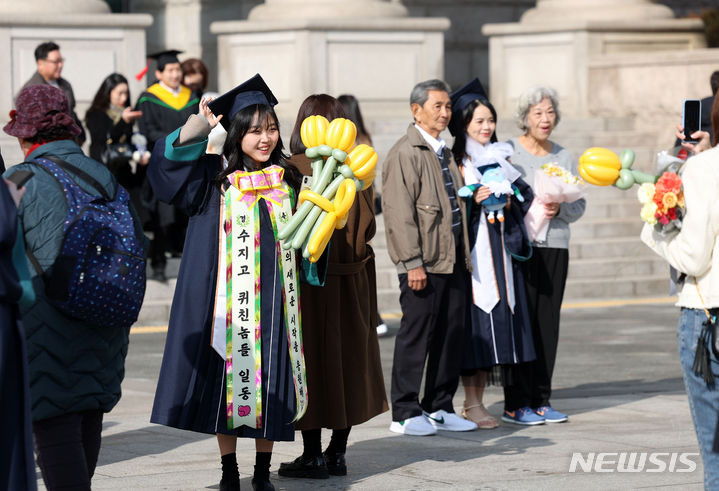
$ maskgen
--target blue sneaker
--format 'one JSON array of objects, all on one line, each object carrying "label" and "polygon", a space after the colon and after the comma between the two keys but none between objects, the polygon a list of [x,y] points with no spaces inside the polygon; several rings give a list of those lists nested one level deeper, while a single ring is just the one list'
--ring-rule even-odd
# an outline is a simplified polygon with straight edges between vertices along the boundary
[{"label": "blue sneaker", "polygon": [[539,415],[529,407],[525,407],[512,411],[505,410],[501,418],[504,422],[522,425],[536,425],[545,424],[545,418]]},{"label": "blue sneaker", "polygon": [[533,410],[536,414],[545,419],[547,423],[560,423],[568,421],[568,415],[562,413],[557,411],[550,406],[542,406],[534,409]]}]

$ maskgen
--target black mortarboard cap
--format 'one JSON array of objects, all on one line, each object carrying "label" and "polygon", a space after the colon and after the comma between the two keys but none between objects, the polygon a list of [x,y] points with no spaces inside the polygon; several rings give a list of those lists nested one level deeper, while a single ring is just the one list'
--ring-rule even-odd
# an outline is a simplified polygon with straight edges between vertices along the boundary
[{"label": "black mortarboard cap", "polygon": [[150,58],[156,60],[158,66],[164,66],[170,63],[179,63],[179,58],[178,60],[177,55],[183,53],[183,51],[175,50],[167,50],[147,55],[149,59]]},{"label": "black mortarboard cap", "polygon": [[220,122],[228,131],[234,117],[238,112],[246,107],[258,104],[267,105],[274,107],[278,102],[270,89],[260,75],[256,75],[212,101],[207,105],[215,116],[224,115]]},{"label": "black mortarboard cap", "polygon": [[455,135],[456,130],[461,129],[461,115],[464,108],[474,100],[488,101],[487,95],[479,79],[476,78],[452,93],[450,97],[452,102],[452,118],[449,127],[451,134]]}]

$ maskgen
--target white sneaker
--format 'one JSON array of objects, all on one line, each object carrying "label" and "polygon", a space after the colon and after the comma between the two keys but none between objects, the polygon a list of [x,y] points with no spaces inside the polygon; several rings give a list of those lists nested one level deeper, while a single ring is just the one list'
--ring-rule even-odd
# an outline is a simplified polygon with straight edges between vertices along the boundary
[{"label": "white sneaker", "polygon": [[455,413],[450,413],[444,410],[439,410],[433,413],[424,413],[431,425],[438,430],[451,431],[455,431],[459,432],[476,430],[478,427],[476,423],[462,418]]},{"label": "white sneaker", "polygon": [[377,325],[376,328],[376,332],[378,336],[382,336],[387,334],[388,332],[388,326],[384,323]]},{"label": "white sneaker", "polygon": [[427,436],[434,435],[438,432],[423,414],[400,421],[393,421],[390,426],[390,431],[401,434],[417,436]]}]

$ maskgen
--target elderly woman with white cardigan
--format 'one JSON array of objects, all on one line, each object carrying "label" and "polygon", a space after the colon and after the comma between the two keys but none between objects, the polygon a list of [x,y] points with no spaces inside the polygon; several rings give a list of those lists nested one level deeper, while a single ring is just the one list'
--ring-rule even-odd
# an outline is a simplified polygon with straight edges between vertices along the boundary
[{"label": "elderly woman with white cardigan", "polygon": [[[678,328],[679,355],[690,408],[699,444],[704,470],[704,485],[707,490],[719,490],[719,455],[712,447],[717,429],[717,412],[719,408],[719,389],[715,383],[705,382],[707,374],[697,374],[693,369],[698,340],[709,319],[716,316],[719,309],[719,208],[716,197],[719,186],[719,146],[690,157],[679,172],[682,179],[686,210],[680,231],[669,235],[661,235],[650,225],[645,225],[641,234],[642,240],[681,274],[680,278],[677,305],[680,309]],[[719,362],[710,347],[708,351],[710,369],[714,377],[719,377]],[[699,150],[708,146],[708,133],[696,132],[691,136],[703,136],[702,142],[697,146]],[[692,150],[693,145],[683,144]],[[677,134],[683,140],[684,134]]]}]

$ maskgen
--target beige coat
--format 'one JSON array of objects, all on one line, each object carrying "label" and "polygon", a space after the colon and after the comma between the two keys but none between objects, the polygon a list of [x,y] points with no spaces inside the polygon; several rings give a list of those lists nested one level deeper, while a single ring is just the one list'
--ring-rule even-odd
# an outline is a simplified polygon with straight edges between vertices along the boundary
[{"label": "beige coat", "polygon": [[[382,180],[382,200],[388,251],[391,259],[395,264],[399,274],[423,265],[427,273],[437,274],[451,274],[455,263],[455,240],[452,231],[452,217],[450,201],[446,191],[439,158],[412,123],[405,134],[391,149],[383,165]],[[466,210],[461,198],[459,202],[462,219],[465,265],[471,271],[469,240],[467,232]],[[462,185],[463,178],[453,158],[448,165],[457,191]]]}]

